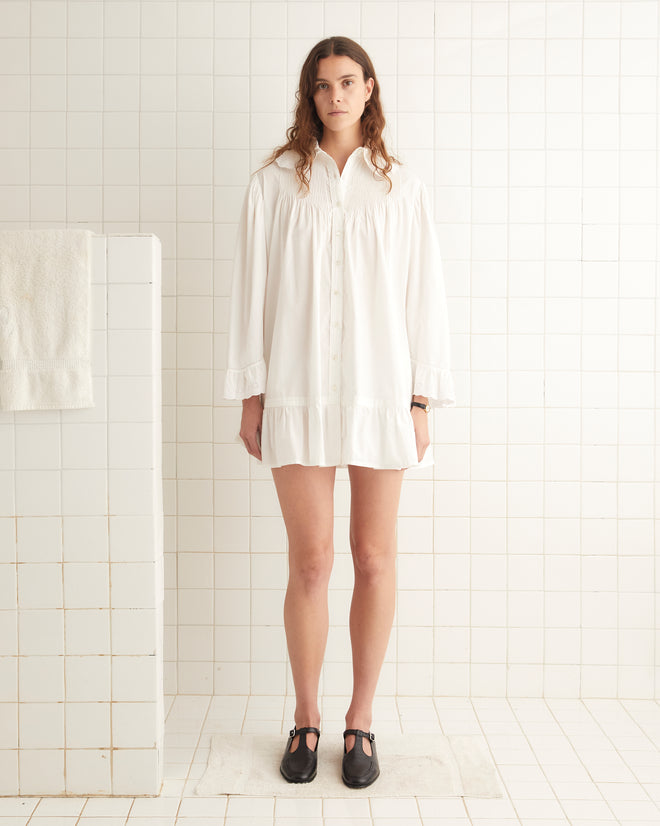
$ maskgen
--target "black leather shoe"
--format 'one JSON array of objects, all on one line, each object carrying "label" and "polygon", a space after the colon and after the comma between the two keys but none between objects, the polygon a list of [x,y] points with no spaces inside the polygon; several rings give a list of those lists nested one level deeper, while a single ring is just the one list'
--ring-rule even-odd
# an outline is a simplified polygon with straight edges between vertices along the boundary
[{"label": "black leather shoe", "polygon": [[[345,785],[351,788],[363,788],[368,786],[376,780],[380,773],[374,734],[357,729],[344,730],[344,755],[342,763],[342,779]],[[349,735],[355,735],[355,744],[351,750],[347,752],[345,739]],[[372,754],[368,756],[364,751],[362,738],[367,738],[370,742]]]},{"label": "black leather shoe", "polygon": [[[290,783],[304,783],[311,782],[317,775],[317,764],[318,744],[320,736],[320,729],[313,727],[294,728],[290,731],[287,746],[280,765],[280,771],[283,777]],[[314,751],[308,747],[306,734],[309,732],[316,734],[317,739]],[[298,745],[295,751],[290,751],[293,740],[296,735],[300,735]]]}]

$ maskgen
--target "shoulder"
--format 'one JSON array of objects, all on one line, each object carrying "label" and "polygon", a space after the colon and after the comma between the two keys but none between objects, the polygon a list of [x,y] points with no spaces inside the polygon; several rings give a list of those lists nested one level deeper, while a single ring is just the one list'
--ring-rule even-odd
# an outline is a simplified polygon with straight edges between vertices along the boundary
[{"label": "shoulder", "polygon": [[400,162],[394,166],[402,186],[409,190],[418,192],[426,188],[422,179],[415,170],[404,162]]},{"label": "shoulder", "polygon": [[411,205],[415,204],[419,206],[428,196],[426,185],[418,173],[412,168],[404,163],[393,164],[392,174],[390,173],[396,181],[398,191],[402,199]]},{"label": "shoulder", "polygon": [[277,158],[269,161],[264,158],[264,164],[251,174],[250,179],[250,187],[259,187],[264,194],[282,185],[284,180],[290,178],[296,174],[295,166],[299,156],[298,153],[292,150],[287,150]]}]

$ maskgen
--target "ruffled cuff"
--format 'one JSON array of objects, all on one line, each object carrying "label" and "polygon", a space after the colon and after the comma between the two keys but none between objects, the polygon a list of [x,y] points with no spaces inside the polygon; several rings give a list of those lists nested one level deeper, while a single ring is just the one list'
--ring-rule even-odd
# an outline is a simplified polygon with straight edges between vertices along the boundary
[{"label": "ruffled cuff", "polygon": [[453,377],[450,369],[436,367],[419,362],[411,360],[413,380],[413,394],[428,397],[430,407],[454,407],[456,403]]},{"label": "ruffled cuff", "polygon": [[267,371],[264,358],[242,369],[227,368],[226,372],[224,390],[224,399],[245,399],[265,392]]}]

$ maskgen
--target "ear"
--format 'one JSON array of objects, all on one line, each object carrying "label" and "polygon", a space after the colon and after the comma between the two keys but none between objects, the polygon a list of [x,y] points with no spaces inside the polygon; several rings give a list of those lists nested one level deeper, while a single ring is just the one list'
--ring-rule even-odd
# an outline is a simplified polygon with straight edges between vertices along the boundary
[{"label": "ear", "polygon": [[374,80],[373,78],[369,78],[366,82],[366,96],[365,100],[369,100],[371,96],[374,86]]}]

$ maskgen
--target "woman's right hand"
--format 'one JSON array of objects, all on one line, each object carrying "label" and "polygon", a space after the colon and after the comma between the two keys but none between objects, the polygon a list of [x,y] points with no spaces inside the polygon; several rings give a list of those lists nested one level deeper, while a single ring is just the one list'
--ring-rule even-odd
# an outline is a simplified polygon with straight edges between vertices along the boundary
[{"label": "woman's right hand", "polygon": [[261,432],[263,413],[263,407],[261,399],[261,394],[242,400],[243,408],[239,434],[243,441],[247,451],[261,461],[262,457],[260,443],[261,445]]}]

